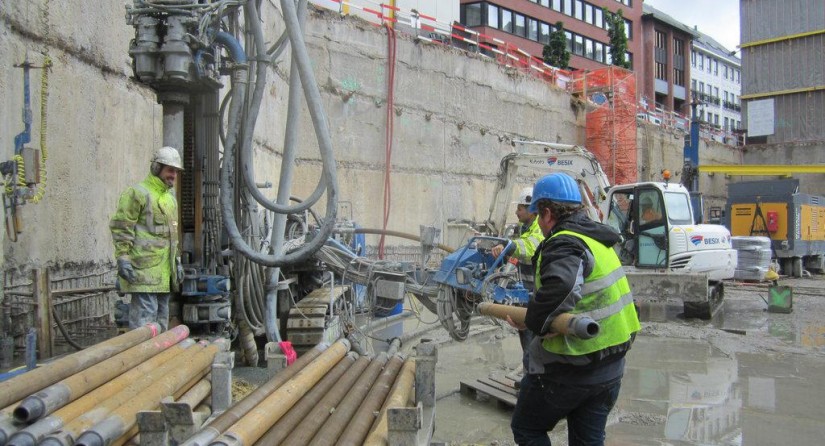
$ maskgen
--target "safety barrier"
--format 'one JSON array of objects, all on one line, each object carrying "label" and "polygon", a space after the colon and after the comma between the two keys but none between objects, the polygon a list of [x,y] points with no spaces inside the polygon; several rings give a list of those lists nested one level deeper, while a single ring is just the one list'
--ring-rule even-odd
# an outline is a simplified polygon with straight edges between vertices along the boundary
[{"label": "safety barrier", "polygon": [[[687,116],[674,112],[665,110],[659,107],[652,109],[647,106],[643,103],[639,103],[637,109],[637,120],[641,120],[647,122],[669,129],[673,129],[682,131],[686,133],[690,131],[690,120]],[[710,140],[733,146],[737,146],[741,145],[741,140],[733,131],[719,128],[709,123],[702,121],[700,124],[700,138],[704,138]]]},{"label": "safety barrier", "polygon": [[377,26],[383,26],[387,24],[400,25],[395,31],[414,35],[416,39],[430,43],[451,46],[492,58],[502,65],[518,69],[528,74],[535,76],[561,88],[567,89],[573,73],[544,63],[542,58],[534,56],[515,46],[498,38],[481,33],[456,23],[439,22],[435,17],[421,13],[414,9],[406,10],[390,5],[363,0],[348,1],[344,0],[329,0],[325,2],[316,2],[317,6],[329,9],[324,3],[336,4],[341,15],[356,15]]}]

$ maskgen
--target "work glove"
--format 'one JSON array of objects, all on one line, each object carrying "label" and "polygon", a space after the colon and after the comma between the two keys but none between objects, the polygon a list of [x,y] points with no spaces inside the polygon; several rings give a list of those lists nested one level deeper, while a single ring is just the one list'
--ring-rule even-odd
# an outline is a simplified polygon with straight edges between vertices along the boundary
[{"label": "work glove", "polygon": [[178,284],[182,284],[184,279],[184,275],[185,273],[180,258],[176,258],[176,266],[177,282]]},{"label": "work glove", "polygon": [[118,269],[118,276],[122,278],[131,284],[136,282],[137,279],[135,271],[129,259],[123,258],[125,259],[118,259],[117,263]]}]

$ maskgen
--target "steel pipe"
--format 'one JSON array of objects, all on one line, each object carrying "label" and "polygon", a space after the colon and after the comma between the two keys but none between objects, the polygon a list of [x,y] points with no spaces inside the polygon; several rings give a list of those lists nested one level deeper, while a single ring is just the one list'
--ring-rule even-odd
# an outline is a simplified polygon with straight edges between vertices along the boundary
[{"label": "steel pipe", "polygon": [[0,383],[0,407],[5,407],[27,396],[119,353],[157,335],[161,329],[157,324],[151,323],[130,331],[124,334],[95,345]]},{"label": "steel pipe", "polygon": [[[551,323],[551,332],[574,336],[584,339],[589,339],[598,335],[600,330],[599,324],[591,318],[585,315],[566,313],[561,313],[555,317]],[[523,324],[526,316],[527,308],[483,302],[478,305],[478,309],[481,314],[504,320],[509,316],[516,324]]]},{"label": "steel pipe", "polygon": [[360,404],[336,443],[338,445],[343,445],[362,444],[371,427],[377,419],[377,416],[404,362],[402,358],[394,354],[388,361],[378,379],[372,386],[362,404]]},{"label": "steel pipe", "polygon": [[304,368],[328,348],[328,344],[319,344],[298,358],[296,362],[284,369],[267,382],[220,415],[185,442],[181,446],[204,446],[210,443],[228,428],[234,424],[273,392],[279,388]]},{"label": "steel pipe", "polygon": [[106,382],[145,361],[160,352],[185,339],[189,334],[189,328],[184,325],[179,325],[156,337],[148,340],[99,363],[95,367],[79,372],[24,399],[14,411],[14,416],[17,421],[23,423],[30,423],[53,412],[57,409],[82,396]]},{"label": "steel pipe", "polygon": [[69,422],[60,430],[50,434],[42,440],[41,445],[54,446],[60,445],[67,446],[72,446],[82,433],[102,420],[119,407],[133,399],[167,375],[186,366],[196,354],[203,350],[204,345],[196,344],[179,353],[179,355],[153,370],[146,373],[141,377],[110,397],[97,404],[93,409],[80,414],[76,418]]},{"label": "steel pipe", "polygon": [[331,445],[335,443],[351,418],[366,396],[388,359],[386,353],[382,352],[373,359],[367,369],[347,393],[343,400],[338,405],[328,420],[315,435],[310,443],[317,444]]},{"label": "steel pipe", "polygon": [[309,365],[302,370],[280,388],[271,394],[241,419],[230,427],[221,437],[211,443],[211,446],[250,446],[260,439],[270,426],[276,422],[310,389],[336,364],[349,352],[350,344],[346,339],[341,339],[333,344]]},{"label": "steel pipe", "polygon": [[[196,353],[189,361],[172,370],[168,370],[162,377],[133,398],[121,405],[104,419],[79,436],[74,446],[105,446],[127,433],[136,423],[137,412],[150,409],[157,405],[162,398],[173,394],[188,382],[193,381],[193,376],[202,373],[211,365],[215,355],[220,351],[227,350],[229,343],[224,339],[219,339]],[[200,376],[195,379],[199,380]]]},{"label": "steel pipe", "polygon": [[[302,446],[307,445],[316,433],[327,420],[335,408],[371,363],[370,359],[365,356],[361,356],[350,368],[344,375],[338,384],[331,389],[302,421],[296,426],[285,440],[280,444],[283,446]],[[264,446],[267,446],[265,443],[258,442]]]},{"label": "steel pipe", "polygon": [[13,416],[12,416],[14,408],[20,401],[1,410],[0,411],[0,445],[5,445],[11,436],[23,427],[19,424],[15,422]]},{"label": "steel pipe", "polygon": [[373,425],[367,437],[363,443],[366,446],[386,446],[388,437],[387,418],[387,408],[406,407],[413,393],[413,389],[415,380],[415,361],[409,357],[405,362],[385,402],[380,411],[378,418]]},{"label": "steel pipe", "polygon": [[264,445],[273,445],[280,444],[320,401],[327,393],[341,378],[352,366],[356,361],[358,354],[350,352],[317,384],[306,394],[302,397],[298,403],[289,410],[280,420],[270,427],[266,434],[255,444]]},{"label": "steel pipe", "polygon": [[10,438],[8,446],[33,446],[48,434],[58,431],[64,426],[85,413],[99,406],[101,403],[132,384],[151,371],[156,369],[182,353],[185,349],[194,344],[194,340],[186,339],[156,355],[134,368],[106,383],[89,393],[56,411],[50,415],[23,429]]}]

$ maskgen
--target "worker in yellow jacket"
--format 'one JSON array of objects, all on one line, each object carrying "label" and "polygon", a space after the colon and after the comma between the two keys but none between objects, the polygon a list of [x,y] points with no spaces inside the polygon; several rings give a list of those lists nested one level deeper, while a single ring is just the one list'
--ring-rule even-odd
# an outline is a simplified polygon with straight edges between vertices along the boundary
[{"label": "worker in yellow jacket", "polygon": [[[521,281],[532,297],[535,290],[535,271],[532,260],[537,248],[545,238],[538,223],[537,215],[528,211],[532,199],[533,187],[527,187],[522,190],[516,202],[516,215],[520,224],[520,237],[513,241],[515,248],[511,256],[517,258]],[[529,330],[518,330],[521,345],[525,354],[523,358],[524,368],[526,372],[528,362],[527,349],[533,336]],[[498,244],[491,249],[491,254],[497,257],[503,250],[505,246]]]},{"label": "worker in yellow jacket", "polygon": [[162,147],[155,152],[150,165],[150,174],[140,183],[127,189],[120,197],[117,210],[111,220],[110,224],[118,270],[119,288],[122,292],[132,294],[129,309],[129,328],[136,328],[151,322],[157,322],[164,331],[168,328],[169,312],[168,306],[171,293],[178,291],[184,274],[179,255],[177,203],[173,189],[178,173],[184,169],[180,154],[174,147]]}]

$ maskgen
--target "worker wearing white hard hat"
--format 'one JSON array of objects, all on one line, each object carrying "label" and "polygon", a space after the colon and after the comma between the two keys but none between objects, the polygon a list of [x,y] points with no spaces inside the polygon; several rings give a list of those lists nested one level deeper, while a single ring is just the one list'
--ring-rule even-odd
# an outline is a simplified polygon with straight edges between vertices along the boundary
[{"label": "worker wearing white hard hat", "polygon": [[119,279],[118,286],[121,292],[131,294],[129,313],[129,328],[136,328],[151,322],[157,322],[163,330],[167,330],[169,317],[168,304],[172,292],[178,291],[183,278],[183,270],[179,255],[177,203],[173,189],[179,172],[184,169],[180,153],[176,148],[165,146],[155,151],[150,163],[150,173],[142,182],[129,188],[121,194],[116,211],[110,222]]},{"label": "worker wearing white hard hat", "polygon": [[[522,284],[532,296],[534,290],[535,270],[532,264],[532,258],[537,248],[544,238],[535,214],[528,211],[532,200],[533,187],[527,187],[522,190],[514,204],[516,204],[516,215],[520,224],[520,237],[513,241],[515,247],[512,256],[518,259],[518,267]],[[527,348],[532,338],[532,333],[528,330],[518,330],[520,341],[523,350],[523,365],[526,370],[529,359],[527,353]],[[505,246],[498,244],[491,249],[491,253],[498,258]]]}]

